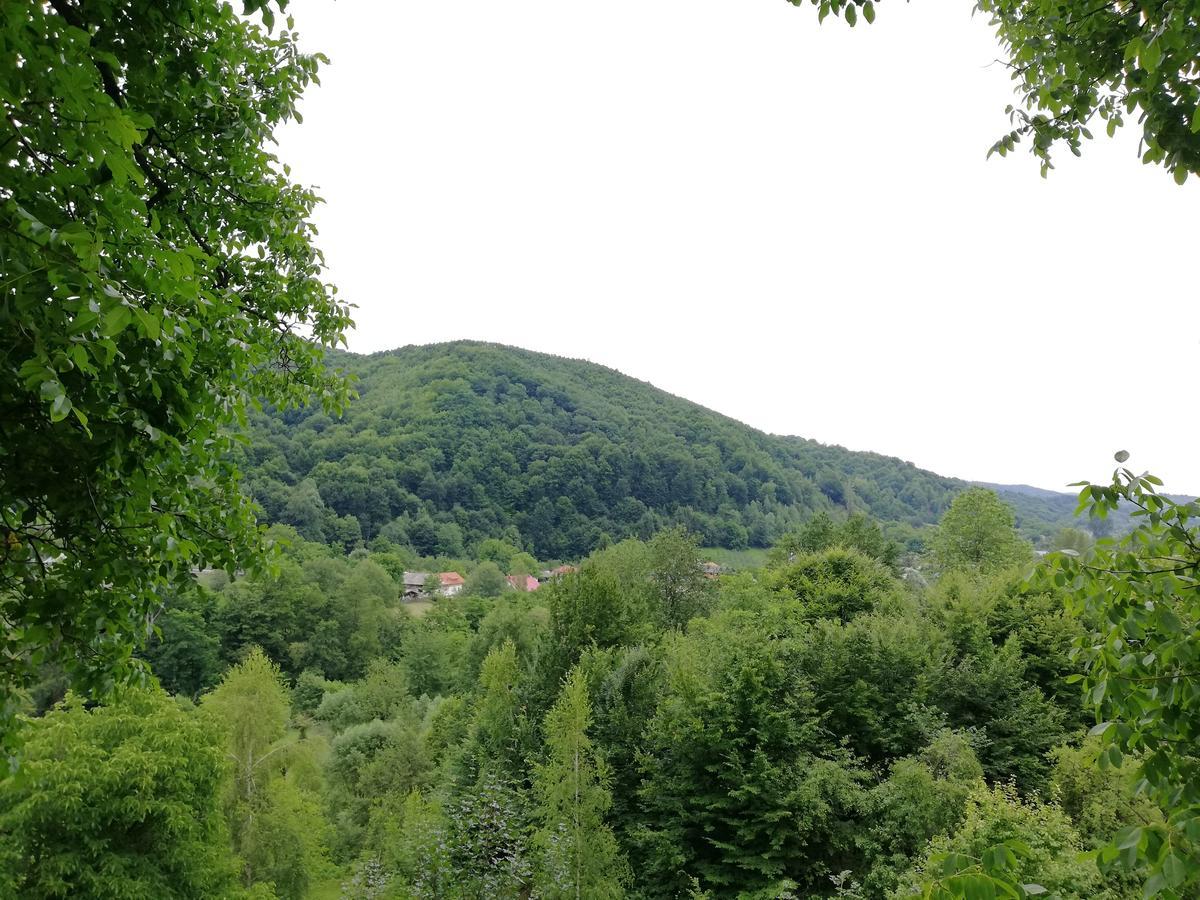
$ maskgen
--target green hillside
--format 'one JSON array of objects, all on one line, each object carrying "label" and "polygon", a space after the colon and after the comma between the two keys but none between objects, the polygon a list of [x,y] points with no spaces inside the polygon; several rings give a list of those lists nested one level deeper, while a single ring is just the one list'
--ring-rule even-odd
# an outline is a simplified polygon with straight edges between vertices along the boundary
[{"label": "green hillside", "polygon": [[[609,539],[648,535],[677,522],[698,533],[705,544],[733,549],[765,546],[816,511],[868,513],[903,532],[934,522],[965,482],[931,473],[889,456],[851,451],[795,437],[772,436],[600,365],[491,344],[457,342],[361,356],[339,353],[336,361],[357,376],[360,396],[342,420],[333,420],[317,409],[257,416],[253,422],[246,479],[270,520],[294,523],[307,538],[346,541],[383,535],[428,554],[456,555],[481,538],[504,537],[544,558],[577,558]],[[1065,497],[1061,513],[1046,497],[1007,496],[1019,512],[1033,502],[1031,525],[1043,531],[1067,517],[1074,502]]]}]

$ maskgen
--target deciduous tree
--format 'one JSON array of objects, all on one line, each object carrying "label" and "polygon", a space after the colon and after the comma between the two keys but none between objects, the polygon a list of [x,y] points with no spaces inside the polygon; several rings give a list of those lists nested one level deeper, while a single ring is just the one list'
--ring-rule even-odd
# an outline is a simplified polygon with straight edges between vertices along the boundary
[{"label": "deciduous tree", "polygon": [[300,52],[290,21],[277,30],[268,0],[250,0],[262,19],[245,17],[218,0],[21,0],[5,4],[0,26],[0,270],[0,618],[0,680],[6,693],[49,659],[58,659],[81,687],[98,690],[132,674],[131,651],[145,635],[166,586],[187,580],[192,566],[236,567],[259,556],[262,548],[250,502],[240,493],[232,427],[256,398],[284,405],[316,396],[333,408],[345,400],[348,385],[323,366],[321,346],[339,342],[350,321],[347,308],[326,284],[310,218],[317,197],[294,183],[269,148],[276,127],[294,117],[302,89],[315,79],[321,57]]},{"label": "deciduous tree", "polygon": [[1031,558],[1031,548],[1015,531],[1013,510],[999,498],[994,491],[980,487],[972,487],[957,496],[941,519],[931,543],[931,554],[943,571],[957,570],[982,573],[990,573],[1025,562]]},{"label": "deciduous tree", "polygon": [[544,727],[547,759],[535,767],[533,784],[536,801],[535,817],[541,821],[532,841],[538,854],[537,876],[540,896],[562,900],[586,898],[610,900],[624,896],[623,884],[629,877],[628,866],[604,817],[613,802],[608,788],[609,772],[589,737],[591,710],[586,681],[579,667],[571,671],[556,702],[547,714]]},{"label": "deciduous tree", "polygon": [[[1104,519],[1123,505],[1134,507],[1135,530],[1124,538],[1100,540],[1087,558],[1055,556],[1043,576],[1060,588],[1068,588],[1069,608],[1089,626],[1089,632],[1077,642],[1078,659],[1087,672],[1080,679],[1099,722],[1092,730],[1103,742],[1102,763],[1112,766],[1130,765],[1139,780],[1141,792],[1163,811],[1166,821],[1129,825],[1100,853],[1104,864],[1146,865],[1146,893],[1189,896],[1200,886],[1200,761],[1193,749],[1200,744],[1200,502],[1178,503],[1158,493],[1160,479],[1122,467],[1115,471],[1110,484],[1082,485],[1079,508]],[[1124,463],[1129,455],[1121,452],[1116,461]]]},{"label": "deciduous tree", "polygon": [[129,689],[112,703],[89,709],[75,694],[45,717],[28,722],[21,771],[0,781],[0,895],[15,898],[92,898],[237,896],[237,885],[218,795],[227,768],[221,735],[158,689]]},{"label": "deciduous tree", "polygon": [[[1141,155],[1144,162],[1163,164],[1181,185],[1190,173],[1200,173],[1200,37],[1200,20],[1193,4],[1138,2],[1134,0],[1100,3],[1083,0],[975,0],[974,9],[988,16],[1005,51],[1019,101],[1006,110],[1015,128],[995,143],[990,152],[1008,153],[1024,138],[1042,164],[1043,176],[1052,166],[1051,151],[1062,144],[1078,156],[1098,117],[1110,136],[1132,115],[1141,127]],[[854,26],[860,17],[873,23],[876,13],[875,0],[788,0],[795,5],[816,5],[821,20],[831,13]]]}]

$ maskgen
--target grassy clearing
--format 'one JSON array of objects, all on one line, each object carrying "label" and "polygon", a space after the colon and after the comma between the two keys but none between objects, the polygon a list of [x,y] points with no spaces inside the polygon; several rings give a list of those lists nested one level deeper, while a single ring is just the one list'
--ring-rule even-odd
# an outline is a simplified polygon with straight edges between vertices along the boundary
[{"label": "grassy clearing", "polygon": [[434,602],[426,600],[418,600],[416,601],[405,601],[403,607],[412,617],[420,618],[427,614],[434,606]]}]

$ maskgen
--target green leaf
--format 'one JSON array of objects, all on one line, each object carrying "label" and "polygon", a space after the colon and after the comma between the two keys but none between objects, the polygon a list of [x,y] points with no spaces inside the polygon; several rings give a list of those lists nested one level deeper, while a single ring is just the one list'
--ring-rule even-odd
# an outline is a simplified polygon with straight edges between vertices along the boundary
[{"label": "green leaf", "polygon": [[134,311],[138,320],[142,333],[151,340],[157,340],[160,335],[160,321],[158,317],[152,313],[135,306]]},{"label": "green leaf", "polygon": [[1144,45],[1138,57],[1140,65],[1148,72],[1152,73],[1157,70],[1162,58],[1162,49],[1161,44],[1157,41],[1152,41],[1151,43]]},{"label": "green leaf", "polygon": [[1145,900],[1156,896],[1164,890],[1167,886],[1166,878],[1161,871],[1152,874],[1147,880],[1144,886],[1143,893]]},{"label": "green leaf", "polygon": [[942,861],[941,868],[942,874],[948,876],[955,875],[969,868],[974,864],[970,857],[960,853],[947,853]]},{"label": "green leaf", "polygon": [[875,10],[874,3],[869,0],[863,6],[863,15],[868,24],[873,23],[876,15]]},{"label": "green leaf", "polygon": [[1186,863],[1172,851],[1162,863],[1161,870],[1168,886],[1172,888],[1176,888],[1183,884],[1187,877]]},{"label": "green leaf", "polygon": [[1128,827],[1120,830],[1115,837],[1115,843],[1118,849],[1124,850],[1136,847],[1140,844],[1142,836],[1142,829],[1139,827]]},{"label": "green leaf", "polygon": [[1029,845],[1025,842],[1018,839],[1008,839],[1005,843],[1014,853],[1025,858],[1032,858],[1033,852]]},{"label": "green leaf", "polygon": [[61,393],[53,398],[50,409],[50,418],[52,422],[57,422],[62,420],[71,413],[72,405],[70,400],[65,394]]},{"label": "green leaf", "polygon": [[132,312],[129,307],[123,304],[118,304],[113,306],[104,314],[101,332],[106,337],[112,337],[125,329],[130,323],[132,319]]},{"label": "green leaf", "polygon": [[995,886],[991,878],[981,874],[963,875],[961,883],[965,900],[996,900],[996,893]]}]

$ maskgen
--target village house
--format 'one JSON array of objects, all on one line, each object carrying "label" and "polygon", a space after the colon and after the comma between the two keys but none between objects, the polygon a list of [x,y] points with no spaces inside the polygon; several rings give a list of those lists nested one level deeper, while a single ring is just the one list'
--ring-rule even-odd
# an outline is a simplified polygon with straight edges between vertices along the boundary
[{"label": "village house", "polygon": [[543,570],[541,574],[544,580],[556,580],[566,576],[577,572],[578,568],[569,564],[565,564],[552,569]]},{"label": "village house", "polygon": [[440,585],[435,593],[440,596],[449,597],[457,595],[463,590],[465,583],[463,576],[456,572],[444,572],[433,575],[426,572],[404,571],[404,588],[403,595],[406,600],[426,599],[431,595],[425,588],[431,577],[436,577]]},{"label": "village house", "polygon": [[413,600],[418,599],[424,594],[425,588],[425,582],[430,573],[405,571],[403,578],[404,582],[403,587],[403,597],[407,600]]},{"label": "village house", "polygon": [[714,561],[707,561],[700,564],[704,577],[711,579],[717,578],[722,572],[722,566]]},{"label": "village house", "polygon": [[511,588],[518,590],[527,592],[536,591],[540,586],[538,579],[532,576],[523,576],[509,575],[506,580]]},{"label": "village house", "polygon": [[463,576],[456,572],[443,572],[438,575],[441,585],[439,592],[442,596],[450,597],[458,594],[463,590],[465,583]]}]

